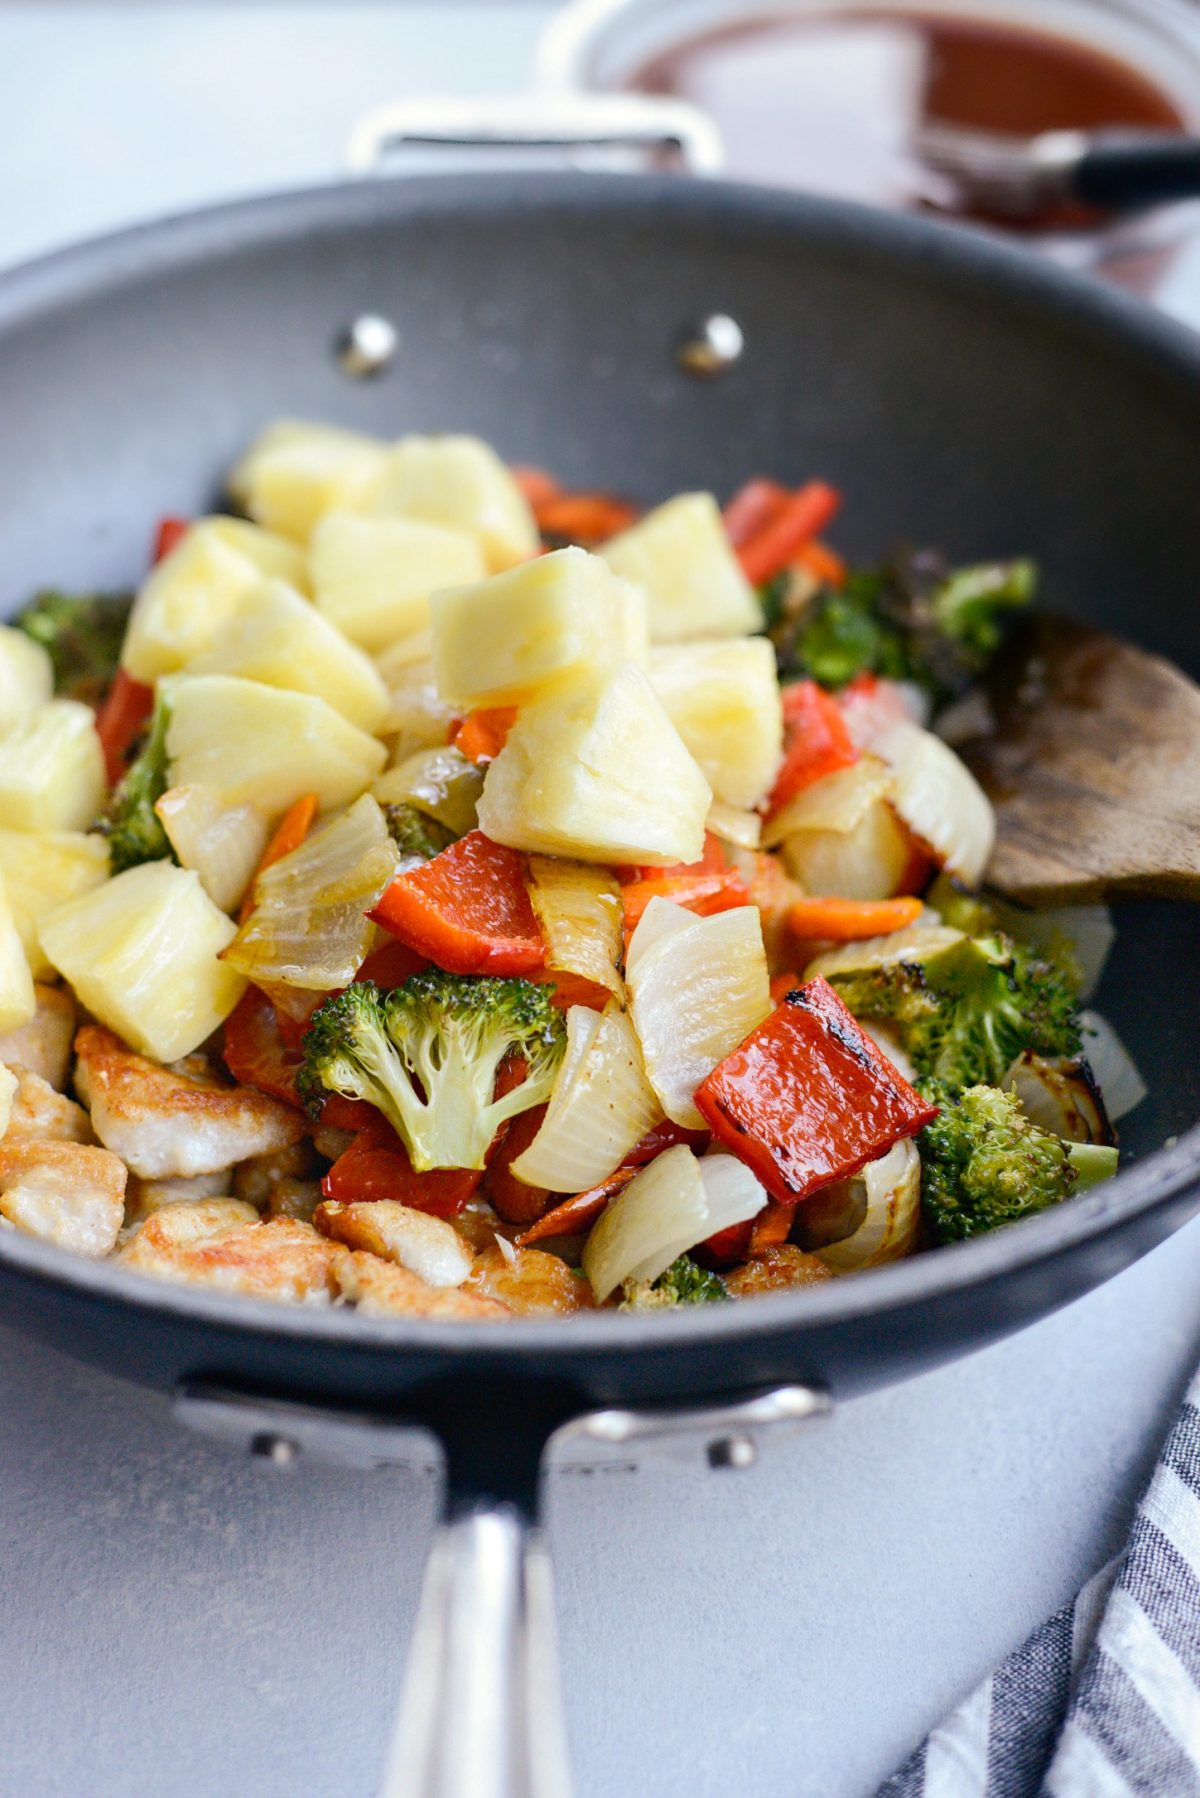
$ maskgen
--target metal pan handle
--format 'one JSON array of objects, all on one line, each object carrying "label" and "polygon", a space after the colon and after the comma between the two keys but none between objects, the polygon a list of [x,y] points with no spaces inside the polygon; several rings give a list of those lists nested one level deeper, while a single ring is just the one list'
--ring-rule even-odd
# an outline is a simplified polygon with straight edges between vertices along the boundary
[{"label": "metal pan handle", "polygon": [[576,150],[625,148],[647,152],[673,151],[683,172],[696,176],[712,176],[724,168],[724,147],[718,130],[707,116],[686,102],[627,94],[531,95],[473,99],[443,98],[404,100],[371,112],[356,125],[347,144],[346,163],[352,174],[378,174],[393,153],[417,147],[502,148]]},{"label": "metal pan handle", "polygon": [[475,1507],[439,1528],[429,1560],[407,1670],[403,1703],[379,1798],[570,1798],[569,1766],[561,1708],[550,1561],[539,1532],[512,1506]]}]

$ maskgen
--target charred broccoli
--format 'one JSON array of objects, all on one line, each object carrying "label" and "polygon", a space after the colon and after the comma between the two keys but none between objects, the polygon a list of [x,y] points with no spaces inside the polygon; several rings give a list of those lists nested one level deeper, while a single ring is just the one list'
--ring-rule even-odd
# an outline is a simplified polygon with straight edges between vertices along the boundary
[{"label": "charred broccoli", "polygon": [[1000,931],[985,936],[965,937],[923,959],[900,959],[867,969],[832,973],[829,978],[850,1011],[865,1020],[877,1019],[891,1026],[922,1080],[936,1079],[953,1094],[978,1084],[998,1085],[1015,1058],[1025,1049],[1047,1057],[1076,1057],[1082,1048],[1075,992],[1060,970]]},{"label": "charred broccoli", "polygon": [[671,1307],[682,1304],[698,1304],[728,1299],[726,1283],[715,1273],[705,1269],[685,1253],[653,1281],[628,1280],[624,1283],[622,1309],[644,1310]]},{"label": "charred broccoli", "polygon": [[861,673],[917,681],[940,703],[962,692],[985,667],[1002,642],[1009,614],[1028,606],[1036,589],[1036,567],[1029,560],[989,563],[953,570],[935,553],[899,556],[883,570],[853,572],[842,589],[823,589],[791,613],[786,592],[774,591],[765,604],[783,673],[790,678],[807,675],[827,687],[838,689]]},{"label": "charred broccoli", "polygon": [[114,791],[108,809],[98,826],[109,839],[112,869],[114,875],[144,862],[173,858],[172,849],[154,806],[167,788],[168,775],[167,734],[170,722],[170,703],[161,691],[157,697],[149,731],[141,750]]},{"label": "charred broccoli", "polygon": [[1068,1142],[1039,1128],[1023,1113],[1017,1095],[986,1084],[973,1085],[956,1098],[930,1084],[926,1090],[942,1104],[938,1117],[921,1132],[918,1142],[922,1165],[922,1207],[927,1227],[938,1243],[961,1241],[1059,1203],[1076,1191],[1114,1173],[1117,1149]]},{"label": "charred broccoli", "polygon": [[456,839],[453,831],[408,803],[385,803],[382,807],[389,835],[396,844],[403,858],[424,861],[431,860]]},{"label": "charred broccoli", "polygon": [[[458,976],[431,969],[414,975],[387,994],[370,982],[354,983],[319,1007],[305,1036],[297,1086],[303,1100],[315,1113],[329,1092],[366,1101],[384,1113],[403,1140],[417,1172],[441,1167],[480,1168],[502,1122],[547,1100],[565,1044],[564,1016],[552,1003],[551,988],[512,978]],[[510,1053],[524,1058],[527,1077],[500,1097],[495,1096],[497,1072]]]},{"label": "charred broccoli", "polygon": [[37,594],[13,622],[49,652],[54,669],[56,692],[98,704],[116,671],[132,600],[130,595],[72,594],[47,589]]}]

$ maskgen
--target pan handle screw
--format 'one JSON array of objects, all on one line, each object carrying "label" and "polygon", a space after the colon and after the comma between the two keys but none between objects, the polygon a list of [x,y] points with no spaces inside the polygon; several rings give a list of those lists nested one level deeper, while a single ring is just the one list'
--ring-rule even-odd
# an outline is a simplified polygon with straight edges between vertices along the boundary
[{"label": "pan handle screw", "polygon": [[756,1448],[752,1439],[744,1435],[733,1435],[713,1440],[709,1445],[707,1453],[709,1465],[715,1470],[743,1470],[753,1465],[756,1459]]},{"label": "pan handle screw", "polygon": [[299,1450],[298,1445],[292,1440],[284,1436],[271,1433],[259,1433],[252,1438],[250,1445],[251,1453],[269,1461],[275,1466],[283,1468],[290,1467],[298,1459]]},{"label": "pan handle screw", "polygon": [[715,313],[708,316],[684,335],[677,349],[677,360],[685,372],[697,378],[711,379],[723,373],[741,358],[746,344],[742,330],[734,318],[724,313]]},{"label": "pan handle screw", "polygon": [[338,364],[344,374],[355,379],[369,378],[383,372],[393,360],[399,344],[399,334],[389,320],[377,314],[362,314],[351,322],[338,337],[335,353]]}]

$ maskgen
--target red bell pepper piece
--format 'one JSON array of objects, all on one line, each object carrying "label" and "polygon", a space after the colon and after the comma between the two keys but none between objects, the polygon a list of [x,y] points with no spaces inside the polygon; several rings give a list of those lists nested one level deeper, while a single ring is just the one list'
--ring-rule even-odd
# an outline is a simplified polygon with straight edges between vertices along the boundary
[{"label": "red bell pepper piece", "polygon": [[254,986],[249,986],[224,1026],[223,1055],[227,1066],[234,1079],[300,1108],[300,1100],[295,1087],[295,1076],[301,1059],[298,1053],[289,1052],[282,1041],[275,1009],[269,997]]},{"label": "red bell pepper piece", "polygon": [[704,1263],[712,1263],[719,1267],[728,1267],[745,1260],[749,1256],[753,1232],[753,1219],[727,1228],[717,1232],[698,1246],[700,1253],[699,1258]]},{"label": "red bell pepper piece", "polygon": [[390,939],[380,943],[367,956],[354,977],[355,982],[372,981],[382,990],[391,990],[401,985],[415,973],[423,971],[428,965],[427,959],[397,940]]},{"label": "red bell pepper piece", "polygon": [[708,1144],[709,1131],[689,1128],[667,1119],[649,1132],[627,1154],[622,1165],[626,1167],[639,1167],[649,1163],[666,1150],[684,1143],[698,1152]]},{"label": "red bell pepper piece", "polygon": [[803,544],[817,537],[840,508],[840,494],[833,488],[821,482],[810,482],[789,497],[756,533],[743,542],[737,551],[744,573],[751,584],[758,585],[774,576],[794,557]]},{"label": "red bell pepper piece", "polygon": [[593,545],[608,539],[637,521],[637,509],[605,493],[558,493],[532,503],[540,535],[584,545]]},{"label": "red bell pepper piece", "polygon": [[705,831],[703,854],[698,861],[691,863],[678,863],[661,866],[649,864],[618,865],[614,871],[619,882],[626,885],[641,880],[670,878],[678,876],[723,871],[727,865],[724,849],[720,839],[712,831]]},{"label": "red bell pepper piece", "polygon": [[696,1104],[717,1138],[748,1165],[775,1199],[791,1205],[831,1181],[850,1177],[900,1139],[914,1134],[938,1114],[880,1053],[827,982],[819,976],[789,995],[749,1037],[717,1066],[696,1091]]},{"label": "red bell pepper piece", "polygon": [[96,718],[96,728],[104,755],[106,775],[109,785],[115,785],[124,772],[130,749],[150,719],[154,704],[154,687],[133,679],[123,668],[118,668],[112,684]]},{"label": "red bell pepper piece", "polygon": [[638,880],[624,885],[621,891],[624,927],[627,936],[635,929],[650,901],[656,897],[662,897],[700,916],[706,917],[751,903],[749,888],[742,874],[737,869],[725,868],[719,872],[665,873],[656,878]]},{"label": "red bell pepper piece", "polygon": [[460,1169],[436,1169],[421,1173],[415,1172],[402,1141],[391,1131],[391,1141],[384,1145],[374,1130],[367,1130],[335,1161],[321,1182],[324,1197],[346,1203],[393,1200],[442,1218],[452,1218],[462,1212],[482,1181],[482,1170]]},{"label": "red bell pepper piece", "polygon": [[545,965],[545,947],[525,883],[525,857],[518,851],[493,842],[477,829],[449,846],[430,862],[395,877],[369,915],[374,921],[441,968],[461,975],[533,976]]},{"label": "red bell pepper piece", "polygon": [[493,1153],[488,1156],[487,1190],[496,1211],[507,1222],[525,1225],[531,1224],[544,1213],[550,1202],[549,1189],[527,1184],[512,1173],[511,1164],[533,1141],[545,1118],[547,1105],[539,1105],[512,1118],[498,1138]]},{"label": "red bell pepper piece", "polygon": [[161,562],[177,545],[190,528],[191,520],[176,516],[165,516],[159,522],[156,532],[152,557],[154,565]]},{"label": "red bell pepper piece", "polygon": [[836,700],[811,680],[804,680],[784,688],[785,755],[768,802],[768,815],[776,813],[802,790],[816,781],[855,763],[860,753],[850,735],[845,718]]}]

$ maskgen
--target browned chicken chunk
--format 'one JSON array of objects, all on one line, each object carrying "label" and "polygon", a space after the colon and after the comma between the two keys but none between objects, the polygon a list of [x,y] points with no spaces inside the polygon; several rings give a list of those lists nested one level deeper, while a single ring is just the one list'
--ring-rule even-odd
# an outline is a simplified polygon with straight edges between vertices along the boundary
[{"label": "browned chicken chunk", "polygon": [[125,1166],[116,1156],[101,1148],[78,1143],[31,1139],[13,1141],[0,1139],[0,1215],[16,1228],[83,1255],[101,1257],[109,1254],[116,1244],[124,1214]]},{"label": "browned chicken chunk", "polygon": [[230,1167],[249,1158],[278,1151],[299,1140],[305,1129],[304,1117],[289,1106],[251,1088],[220,1083],[214,1076],[172,1071],[136,1053],[105,1028],[86,1025],[76,1037],[76,1087],[90,1108],[93,1127],[101,1142],[123,1158],[131,1172],[148,1179],[194,1176]]}]

